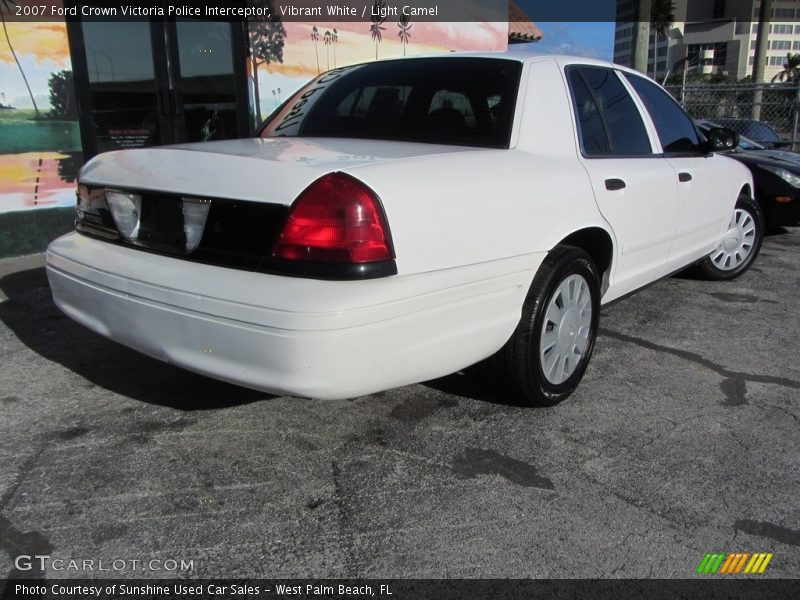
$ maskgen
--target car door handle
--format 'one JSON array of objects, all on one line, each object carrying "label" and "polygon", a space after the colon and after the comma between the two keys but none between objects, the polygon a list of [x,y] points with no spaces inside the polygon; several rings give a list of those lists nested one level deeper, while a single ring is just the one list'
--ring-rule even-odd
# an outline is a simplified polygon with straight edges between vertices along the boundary
[{"label": "car door handle", "polygon": [[613,178],[611,179],[606,179],[605,182],[606,189],[610,191],[615,191],[623,189],[626,187],[626,183],[622,180]]},{"label": "car door handle", "polygon": [[688,182],[692,180],[692,176],[690,173],[686,172],[680,172],[678,176],[680,182]]}]

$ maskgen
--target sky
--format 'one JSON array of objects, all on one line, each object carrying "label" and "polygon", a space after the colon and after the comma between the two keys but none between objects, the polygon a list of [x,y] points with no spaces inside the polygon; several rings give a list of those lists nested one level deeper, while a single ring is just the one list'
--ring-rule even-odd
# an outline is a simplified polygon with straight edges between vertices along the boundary
[{"label": "sky", "polygon": [[615,22],[536,22],[537,26],[543,31],[543,40],[537,44],[537,49],[544,52],[575,55],[611,61],[613,57]]},{"label": "sky", "polygon": [[544,52],[567,54],[596,58],[610,61],[613,57],[614,36],[616,13],[616,0],[570,0],[566,2],[539,0],[514,0],[517,4],[543,32],[544,36],[537,49]]}]

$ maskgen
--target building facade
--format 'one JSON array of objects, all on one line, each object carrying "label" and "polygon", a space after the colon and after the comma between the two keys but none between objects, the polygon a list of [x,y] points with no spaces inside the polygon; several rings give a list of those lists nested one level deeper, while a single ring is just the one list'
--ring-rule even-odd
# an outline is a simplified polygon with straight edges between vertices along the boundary
[{"label": "building facade", "polygon": [[[651,31],[648,53],[648,74],[661,82],[674,72],[682,72],[685,62],[687,73],[723,74],[739,80],[752,75],[761,1],[757,0],[673,0],[673,22],[666,37],[656,35]],[[768,40],[767,61],[763,79],[768,82],[783,69],[787,53],[800,53],[800,0],[774,0],[772,4],[771,26]],[[638,19],[638,0],[618,0],[615,39],[614,62],[633,67],[636,23]]]}]

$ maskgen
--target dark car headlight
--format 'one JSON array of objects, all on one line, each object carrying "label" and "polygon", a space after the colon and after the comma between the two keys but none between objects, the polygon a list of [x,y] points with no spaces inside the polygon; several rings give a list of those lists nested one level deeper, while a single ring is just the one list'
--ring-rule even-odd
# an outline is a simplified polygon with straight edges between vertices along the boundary
[{"label": "dark car headlight", "polygon": [[761,168],[766,170],[776,175],[792,186],[792,187],[800,189],[800,176],[786,169],[778,167],[761,166]]}]

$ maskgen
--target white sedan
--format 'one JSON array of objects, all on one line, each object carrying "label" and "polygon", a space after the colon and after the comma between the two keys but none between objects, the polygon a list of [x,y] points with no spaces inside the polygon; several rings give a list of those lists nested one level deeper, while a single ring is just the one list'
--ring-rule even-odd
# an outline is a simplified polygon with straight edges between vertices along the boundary
[{"label": "white sedan", "polygon": [[149,355],[212,377],[268,392],[330,399],[351,397],[439,377],[492,356],[513,398],[528,404],[549,404],[567,397],[579,384],[595,344],[600,306],[693,264],[712,279],[731,279],[745,272],[758,253],[764,227],[747,168],[713,151],[736,144],[734,133],[718,128],[702,139],[678,104],[659,86],[631,70],[595,60],[513,52],[388,60],[334,70],[315,79],[274,112],[255,138],[113,152],[95,157],[80,171],[76,231],[50,243],[46,268],[56,304],[70,317],[99,333]]}]

